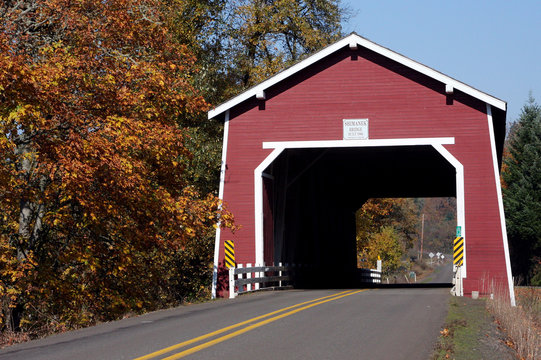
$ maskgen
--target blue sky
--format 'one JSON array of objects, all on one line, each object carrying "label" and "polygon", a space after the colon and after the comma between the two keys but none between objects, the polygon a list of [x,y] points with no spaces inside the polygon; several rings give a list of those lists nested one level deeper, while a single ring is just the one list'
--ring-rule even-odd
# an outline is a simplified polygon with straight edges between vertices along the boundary
[{"label": "blue sky", "polygon": [[541,104],[541,0],[508,1],[498,0],[455,0],[451,1],[423,0],[380,0],[364,1],[342,0],[342,4],[353,10],[353,15],[348,23],[343,24],[343,32],[348,33],[353,31],[370,40],[426,65],[467,84],[507,102],[508,106],[507,122],[516,120],[531,90],[537,102]]}]

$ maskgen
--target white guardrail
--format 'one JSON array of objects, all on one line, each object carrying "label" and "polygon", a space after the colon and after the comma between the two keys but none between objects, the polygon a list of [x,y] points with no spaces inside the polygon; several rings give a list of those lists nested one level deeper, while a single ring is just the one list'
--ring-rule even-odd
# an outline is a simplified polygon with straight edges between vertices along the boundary
[{"label": "white guardrail", "polygon": [[236,268],[229,268],[229,298],[235,298],[238,294],[266,289],[282,288],[291,281],[291,275],[290,277],[291,268],[287,266],[283,266],[280,262],[278,266],[253,266],[249,262],[244,268],[242,264],[238,264]]},{"label": "white guardrail", "polygon": [[361,282],[364,283],[381,283],[382,277],[381,271],[379,271],[376,269],[359,269]]},{"label": "white guardrail", "polygon": [[[299,271],[304,271],[311,272],[313,269],[308,266],[298,265],[294,264],[290,266],[287,265],[283,266],[281,262],[276,266],[260,266],[249,263],[244,267],[243,264],[238,264],[236,268],[229,268],[229,298],[234,298],[239,294],[261,290],[276,289],[292,287],[293,279],[293,274]],[[360,284],[381,284],[382,280],[381,261],[378,260],[378,269],[357,269],[357,278]]]}]

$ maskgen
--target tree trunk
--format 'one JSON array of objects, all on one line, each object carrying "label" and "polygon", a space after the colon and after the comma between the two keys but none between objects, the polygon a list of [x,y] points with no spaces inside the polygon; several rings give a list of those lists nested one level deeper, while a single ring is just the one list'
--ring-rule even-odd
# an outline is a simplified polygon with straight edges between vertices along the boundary
[{"label": "tree trunk", "polygon": [[11,308],[8,314],[6,326],[8,331],[15,332],[20,332],[21,330],[20,324],[21,322],[24,307],[21,303],[17,303],[14,308]]},{"label": "tree trunk", "polygon": [[[20,201],[19,226],[17,239],[15,245],[17,252],[17,259],[21,262],[28,258],[29,252],[34,250],[42,231],[43,225],[42,221],[45,214],[45,206],[39,199],[39,195],[44,192],[48,182],[46,176],[33,174],[35,170],[35,158],[28,137],[23,134],[19,134],[19,143],[17,147],[16,154],[20,157],[19,168],[21,172],[21,178],[27,186],[27,192]],[[13,308],[9,311],[6,325],[9,330],[16,332],[21,331],[20,324],[24,309],[24,302],[19,298]]]}]

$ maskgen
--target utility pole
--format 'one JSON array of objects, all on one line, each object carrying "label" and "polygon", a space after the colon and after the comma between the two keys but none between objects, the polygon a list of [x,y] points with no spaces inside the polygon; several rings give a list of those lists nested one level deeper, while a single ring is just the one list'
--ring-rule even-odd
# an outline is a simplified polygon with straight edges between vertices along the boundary
[{"label": "utility pole", "polygon": [[423,254],[423,250],[424,232],[424,222],[425,216],[423,212],[422,217],[422,225],[421,238],[420,255],[419,257],[421,261],[422,259]]}]

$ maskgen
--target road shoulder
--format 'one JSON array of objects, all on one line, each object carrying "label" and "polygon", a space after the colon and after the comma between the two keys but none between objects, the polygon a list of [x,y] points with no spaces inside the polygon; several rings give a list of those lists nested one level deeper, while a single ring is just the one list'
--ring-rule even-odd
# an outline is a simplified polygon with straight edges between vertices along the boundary
[{"label": "road shoulder", "polygon": [[431,358],[433,360],[447,359],[474,360],[484,359],[489,360],[495,359],[508,360],[516,359],[514,351],[506,345],[506,337],[495,322],[493,317],[486,309],[485,299],[480,299],[474,300],[470,298],[462,297],[451,297],[449,304],[449,311],[443,328],[440,333],[441,334]]}]

